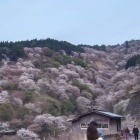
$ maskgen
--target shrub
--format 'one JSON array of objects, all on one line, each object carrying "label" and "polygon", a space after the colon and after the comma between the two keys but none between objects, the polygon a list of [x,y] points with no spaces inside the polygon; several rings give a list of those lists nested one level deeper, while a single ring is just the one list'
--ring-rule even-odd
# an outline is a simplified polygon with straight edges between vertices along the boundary
[{"label": "shrub", "polygon": [[9,82],[7,83],[4,85],[3,84],[3,89],[6,90],[12,90],[17,89],[18,86],[16,86],[18,85],[11,82]]},{"label": "shrub", "polygon": [[35,75],[34,77],[34,81],[37,82],[38,80],[44,78],[40,75]]},{"label": "shrub", "polygon": [[60,65],[60,63],[51,58],[46,58],[48,59],[42,62],[42,60],[35,60],[33,63],[36,68],[42,69],[50,67],[53,67],[58,68]]},{"label": "shrub", "polygon": [[88,66],[82,59],[78,58],[74,58],[73,61],[74,61],[76,65],[80,65],[80,66],[85,68],[86,67]]},{"label": "shrub", "polygon": [[97,97],[99,95],[95,92],[92,92],[91,90],[92,98],[94,101]]},{"label": "shrub", "polygon": [[52,67],[59,68],[60,67],[60,63],[56,61],[52,60],[51,62],[50,60],[50,66],[48,67]]},{"label": "shrub", "polygon": [[29,109],[28,109],[25,107],[20,107],[17,111],[17,117],[21,119],[23,119],[26,114],[29,114]]},{"label": "shrub", "polygon": [[59,53],[55,53],[57,54],[54,54],[53,59],[61,64],[63,64],[63,58]]},{"label": "shrub", "polygon": [[99,70],[97,65],[95,64],[91,64],[90,63],[89,68],[92,68],[96,70],[97,72]]},{"label": "shrub", "polygon": [[0,120],[4,121],[8,121],[11,120],[14,112],[14,110],[11,104],[9,104],[5,103],[5,104],[0,105]]},{"label": "shrub", "polygon": [[62,102],[61,105],[61,110],[62,114],[68,115],[69,114],[73,112],[75,108],[74,104],[71,102],[67,100],[66,100]]},{"label": "shrub", "polygon": [[41,61],[37,60],[35,60],[34,62],[33,60],[33,64],[36,68],[40,68],[42,64]]},{"label": "shrub", "polygon": [[60,128],[59,130],[57,124],[54,124],[54,123],[50,125],[47,124],[46,126],[46,130],[48,133],[47,137],[48,136],[51,135],[55,135],[55,136],[60,134],[61,132]]},{"label": "shrub", "polygon": [[27,89],[24,93],[23,98],[23,102],[26,103],[31,102],[33,99],[34,95],[34,91],[28,90]]},{"label": "shrub", "polygon": [[18,127],[18,129],[22,127],[22,125],[23,125],[21,120],[19,119],[20,120],[16,119],[12,119],[14,120],[11,120],[10,124],[10,128],[15,129],[17,129]]},{"label": "shrub", "polygon": [[67,55],[63,55],[63,64],[70,64],[72,62],[72,58],[71,57]]},{"label": "shrub", "polygon": [[128,92],[132,90],[134,85],[132,84],[130,85],[126,85],[125,88],[125,93],[128,94],[130,93]]},{"label": "shrub", "polygon": [[58,53],[54,55],[53,58],[53,59],[63,65],[70,64],[72,60],[72,58],[70,56],[66,55],[61,55]]},{"label": "shrub", "polygon": [[52,115],[56,116],[60,115],[61,111],[61,105],[57,100],[50,97],[46,95],[47,96],[41,95],[40,95],[37,100],[40,102],[41,102],[40,108],[41,108],[43,114],[46,113],[52,114]]},{"label": "shrub", "polygon": [[50,58],[48,58],[46,62],[42,65],[42,68],[47,68],[45,67],[49,68],[47,67],[53,67],[58,68],[60,65],[60,63]]},{"label": "shrub", "polygon": [[52,57],[52,56],[55,52],[52,50],[46,47],[44,48],[43,49],[43,54],[48,57]]},{"label": "shrub", "polygon": [[73,86],[77,86],[80,90],[81,91],[85,90],[90,92],[91,91],[89,87],[87,85],[79,83],[77,80],[73,80],[72,83]]},{"label": "shrub", "polygon": [[92,94],[88,92],[82,92],[81,95],[82,96],[88,99],[91,99],[92,98]]}]

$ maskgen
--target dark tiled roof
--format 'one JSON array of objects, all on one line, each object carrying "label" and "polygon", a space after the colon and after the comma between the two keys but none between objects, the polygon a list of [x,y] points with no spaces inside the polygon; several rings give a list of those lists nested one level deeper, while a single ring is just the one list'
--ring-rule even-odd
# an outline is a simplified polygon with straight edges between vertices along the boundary
[{"label": "dark tiled roof", "polygon": [[101,114],[105,116],[107,116],[111,118],[126,118],[124,116],[113,113],[105,111],[99,110],[93,110],[93,112],[95,112],[99,114]]},{"label": "dark tiled roof", "polygon": [[80,118],[89,114],[95,113],[100,114],[104,116],[106,116],[110,118],[120,118],[125,119],[125,117],[120,115],[109,112],[100,110],[93,109],[93,111],[80,115],[79,115],[72,119],[70,119],[68,120],[72,122],[75,121],[80,119]]}]

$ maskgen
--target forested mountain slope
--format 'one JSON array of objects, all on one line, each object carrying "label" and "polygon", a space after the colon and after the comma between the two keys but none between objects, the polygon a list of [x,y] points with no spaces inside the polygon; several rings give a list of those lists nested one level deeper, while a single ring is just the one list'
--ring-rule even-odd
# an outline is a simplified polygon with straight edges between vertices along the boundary
[{"label": "forested mountain slope", "polygon": [[[48,121],[54,121],[61,122],[57,125],[59,129],[66,129],[66,126],[64,125],[65,119],[70,118],[67,116],[81,114],[87,112],[93,109],[93,108],[106,110],[127,116],[130,118],[134,118],[138,121],[139,114],[137,110],[139,110],[140,74],[140,41],[138,40],[126,41],[123,45],[107,46],[94,46],[80,45],[76,46],[66,42],[61,42],[53,40],[40,40],[40,44],[37,40],[13,43],[3,42],[0,43],[0,101],[0,119],[3,121],[10,121],[12,126],[20,128],[23,127],[27,128],[32,128],[35,123],[39,125],[36,127],[43,129],[42,123],[46,123],[50,125]],[[66,117],[57,117],[64,115]],[[132,107],[136,107],[134,111]]]}]

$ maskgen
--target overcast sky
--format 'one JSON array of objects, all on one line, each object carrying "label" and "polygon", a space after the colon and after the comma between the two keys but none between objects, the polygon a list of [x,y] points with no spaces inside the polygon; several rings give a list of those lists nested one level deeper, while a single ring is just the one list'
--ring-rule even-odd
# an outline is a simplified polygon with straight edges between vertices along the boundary
[{"label": "overcast sky", "polygon": [[74,44],[86,44],[93,45],[97,44],[99,45],[103,44],[108,45],[122,43],[127,40],[136,39],[140,39],[140,0],[0,0],[0,41],[14,41],[29,40],[37,38],[38,39],[42,39],[51,38],[59,40],[67,41]]}]

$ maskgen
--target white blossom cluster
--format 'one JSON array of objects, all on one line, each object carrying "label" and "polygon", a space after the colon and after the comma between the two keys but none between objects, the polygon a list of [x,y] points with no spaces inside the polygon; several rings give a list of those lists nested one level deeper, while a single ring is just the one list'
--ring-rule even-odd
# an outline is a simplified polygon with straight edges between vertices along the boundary
[{"label": "white blossom cluster", "polygon": [[40,57],[41,53],[42,55],[43,49],[38,47],[32,48],[25,47],[24,50],[26,54],[27,54],[30,59],[31,57],[31,59]]},{"label": "white blossom cluster", "polygon": [[24,140],[40,140],[38,137],[38,135],[31,131],[27,129],[21,128],[23,129],[18,130],[17,132],[17,136],[23,139]]},{"label": "white blossom cluster", "polygon": [[35,117],[34,122],[35,123],[42,125],[45,124],[49,125],[56,124],[58,129],[62,131],[67,130],[67,128],[69,124],[70,123],[66,122],[66,120],[62,117],[55,117],[50,114],[42,114],[44,115],[39,115]]},{"label": "white blossom cluster", "polygon": [[3,103],[9,102],[9,95],[8,91],[2,91],[0,94],[0,104],[5,104]]},{"label": "white blossom cluster", "polygon": [[0,129],[8,129],[10,126],[8,122],[4,122],[0,124]]},{"label": "white blossom cluster", "polygon": [[34,80],[32,79],[34,79],[34,75],[32,74],[26,73],[22,73],[22,74],[19,78],[19,88],[25,90],[29,89],[27,90],[32,90],[39,91],[40,89],[36,84]]},{"label": "white blossom cluster", "polygon": [[23,104],[23,103],[22,99],[18,97],[14,97],[13,100],[13,104],[16,106],[22,106]]},{"label": "white blossom cluster", "polygon": [[40,108],[35,106],[35,104],[28,102],[30,103],[26,103],[24,106],[30,110],[32,112],[41,113],[41,109]]}]

